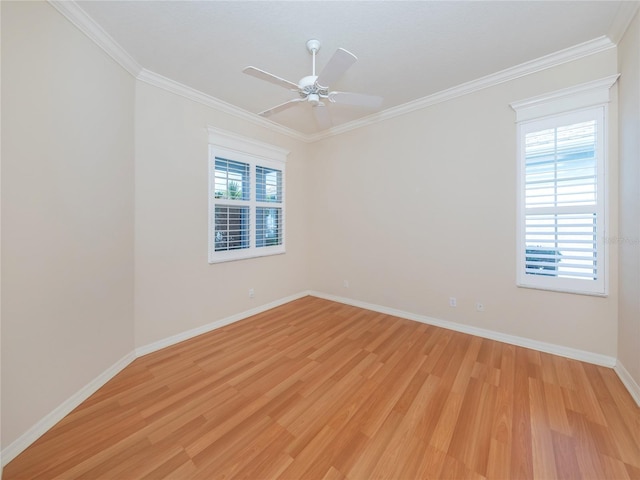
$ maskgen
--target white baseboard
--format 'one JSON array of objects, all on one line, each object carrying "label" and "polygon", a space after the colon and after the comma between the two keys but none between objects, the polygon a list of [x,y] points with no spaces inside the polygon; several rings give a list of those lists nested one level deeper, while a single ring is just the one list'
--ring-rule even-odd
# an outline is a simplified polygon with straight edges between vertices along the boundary
[{"label": "white baseboard", "polygon": [[216,321],[208,324],[135,349],[105,371],[43,418],[17,439],[0,452],[0,466],[3,467],[17,456],[68,414],[133,361],[136,358],[199,335],[252,316],[303,297],[309,295],[309,291],[304,291]]},{"label": "white baseboard", "polygon": [[433,318],[379,305],[315,291],[303,291],[295,294],[172,336],[135,349],[113,365],[43,418],[26,432],[0,452],[1,465],[4,466],[106,383],[136,358],[219,328],[309,295],[436,326],[498,341],[608,367],[613,367],[636,402],[640,405],[640,388],[623,366],[612,357],[539,341]]},{"label": "white baseboard", "polygon": [[370,303],[310,290],[309,294],[321,298],[407,319],[481,337],[536,350],[598,365],[613,368],[616,364],[616,359],[613,357],[554,344],[534,340],[526,338],[443,320]]},{"label": "white baseboard", "polygon": [[633,378],[623,365],[623,364],[618,361],[614,369],[620,379],[635,401],[639,408],[640,406],[640,386]]},{"label": "white baseboard", "polygon": [[169,337],[140,347],[136,348],[135,353],[136,357],[140,357],[175,344],[244,319],[301,298],[310,294],[309,292],[303,291],[254,308],[210,323]]},{"label": "white baseboard", "polygon": [[73,410],[132,362],[135,358],[134,352],[130,352],[86,385],[39,421],[17,439],[0,452],[1,461],[1,466],[3,467],[12,460],[52,427],[61,420]]}]

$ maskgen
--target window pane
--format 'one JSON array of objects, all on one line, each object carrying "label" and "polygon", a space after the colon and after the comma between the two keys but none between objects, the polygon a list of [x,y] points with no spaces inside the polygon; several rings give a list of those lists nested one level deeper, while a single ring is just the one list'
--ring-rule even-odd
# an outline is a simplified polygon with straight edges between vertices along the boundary
[{"label": "window pane", "polygon": [[593,120],[530,133],[525,136],[525,196],[527,208],[595,205],[597,198],[597,177],[596,173],[597,161],[596,154],[597,122]]},{"label": "window pane", "polygon": [[215,232],[214,237],[215,247],[215,251],[223,251],[249,248],[250,230],[250,226],[249,207],[238,207],[215,205]]},{"label": "window pane", "polygon": [[596,215],[591,213],[583,214],[527,214],[525,235],[526,249],[526,260],[525,271],[527,275],[540,275],[597,280],[598,276]]},{"label": "window pane", "polygon": [[281,208],[275,208],[257,207],[256,212],[256,247],[262,247],[282,244],[282,219]]},{"label": "window pane", "polygon": [[260,166],[256,166],[256,195],[257,201],[264,202],[271,202],[282,203],[282,172],[279,170],[268,168]]},{"label": "window pane", "polygon": [[215,199],[249,200],[250,191],[249,164],[215,157],[215,194]]}]

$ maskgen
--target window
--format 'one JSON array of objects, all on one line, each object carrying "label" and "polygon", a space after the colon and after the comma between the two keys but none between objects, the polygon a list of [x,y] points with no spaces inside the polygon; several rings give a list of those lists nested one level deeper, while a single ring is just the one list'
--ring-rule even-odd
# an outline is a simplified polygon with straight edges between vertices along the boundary
[{"label": "window", "polygon": [[512,104],[518,115],[519,164],[518,169],[518,213],[517,282],[518,286],[604,296],[607,291],[606,212],[606,161],[607,105],[610,87],[618,77],[614,76],[547,96]]},{"label": "window", "polygon": [[251,140],[209,127],[209,263],[215,263],[253,257],[285,253],[284,230],[285,226],[284,201],[285,160],[287,152],[279,148]]}]

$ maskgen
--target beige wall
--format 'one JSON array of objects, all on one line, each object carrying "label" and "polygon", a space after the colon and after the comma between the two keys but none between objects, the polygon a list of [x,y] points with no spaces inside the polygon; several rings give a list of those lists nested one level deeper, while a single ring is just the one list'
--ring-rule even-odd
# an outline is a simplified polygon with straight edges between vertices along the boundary
[{"label": "beige wall", "polygon": [[[140,347],[308,289],[308,212],[313,200],[308,194],[308,145],[259,127],[139,81],[136,92],[135,245],[135,330],[136,346]],[[207,256],[208,182],[208,125],[229,131],[290,150],[286,168],[286,254],[209,265]],[[248,288],[255,288],[255,299],[248,298]]]},{"label": "beige wall", "polygon": [[636,15],[619,46],[618,54],[621,77],[619,81],[620,115],[620,186],[620,223],[619,238],[616,243],[620,252],[620,282],[618,359],[635,381],[636,385],[640,385],[640,13]]},{"label": "beige wall", "polygon": [[[638,303],[640,276],[637,244],[620,245],[620,299],[618,303],[618,245],[611,244],[609,298],[600,298],[515,288],[515,116],[508,103],[616,73],[618,57],[611,50],[312,144],[305,144],[135,80],[46,3],[2,2],[2,444],[3,448],[114,363],[135,349],[308,289],[614,357],[618,355],[637,382],[640,377]],[[207,261],[207,124],[291,150],[287,168],[287,254],[211,265]],[[610,236],[617,236],[618,213],[621,220],[620,236],[638,239],[639,144],[638,18],[620,46],[621,80],[622,209],[618,212],[617,108],[611,107]],[[447,306],[450,295],[458,298],[458,308]],[[485,312],[475,312],[476,300],[485,304]],[[255,299],[248,299],[248,288],[255,288]]]},{"label": "beige wall", "polygon": [[[515,287],[516,195],[516,138],[515,115],[509,103],[616,73],[616,54],[614,49],[580,60],[321,141],[315,147],[312,165],[313,186],[312,261],[312,285],[315,290],[485,329],[615,357],[617,338],[617,257],[612,248],[610,267],[610,297],[604,298],[533,290]],[[617,163],[613,141],[610,174],[612,232],[616,231]],[[617,138],[615,101],[611,107],[611,138]],[[457,297],[458,308],[449,308],[449,296]],[[484,313],[474,310],[477,300],[485,305]],[[350,287],[343,287],[343,280],[348,280]]]},{"label": "beige wall", "polygon": [[46,2],[1,2],[2,14],[2,393],[2,447],[6,446],[133,349],[133,129],[134,79]]}]

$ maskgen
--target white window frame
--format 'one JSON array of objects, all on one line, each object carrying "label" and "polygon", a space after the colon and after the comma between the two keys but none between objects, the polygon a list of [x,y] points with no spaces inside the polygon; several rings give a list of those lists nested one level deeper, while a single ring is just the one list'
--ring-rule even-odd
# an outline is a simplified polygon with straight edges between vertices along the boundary
[{"label": "white window frame", "polygon": [[[511,107],[516,111],[518,160],[517,175],[517,200],[516,283],[518,287],[531,288],[578,294],[601,296],[608,296],[609,264],[609,255],[607,242],[608,216],[608,158],[609,150],[608,141],[610,88],[616,82],[618,74],[603,79],[526,100],[512,103]],[[527,212],[525,200],[525,184],[526,180],[525,163],[525,138],[528,133],[578,122],[585,119],[595,119],[598,123],[596,180],[597,198],[595,210],[597,235],[596,244],[598,263],[598,274],[596,280],[569,278],[554,276],[526,274],[526,263],[525,221]],[[547,213],[561,213],[562,207],[554,212],[551,207]]]},{"label": "white window frame", "polygon": [[[209,150],[208,155],[208,194],[209,198],[208,219],[208,262],[211,264],[272,255],[284,254],[286,250],[285,242],[286,236],[286,174],[285,170],[288,151],[276,146],[261,142],[213,127],[208,127]],[[241,162],[249,165],[249,173],[250,194],[248,200],[234,200],[233,203],[239,207],[245,206],[249,208],[249,247],[235,250],[215,251],[215,209],[217,205],[230,205],[229,199],[215,199],[215,162],[216,158]],[[256,212],[259,207],[276,208],[281,209],[280,228],[281,243],[276,245],[256,247]],[[280,202],[269,202],[257,201],[256,194],[256,167],[264,167],[279,170],[282,174],[281,179],[282,185]]]}]

